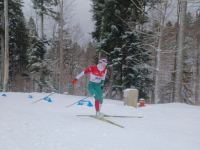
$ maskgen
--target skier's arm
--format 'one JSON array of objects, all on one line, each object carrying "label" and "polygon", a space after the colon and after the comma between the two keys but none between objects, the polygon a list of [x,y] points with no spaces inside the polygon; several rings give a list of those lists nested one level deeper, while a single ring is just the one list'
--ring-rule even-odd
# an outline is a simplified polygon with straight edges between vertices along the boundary
[{"label": "skier's arm", "polygon": [[82,71],[75,79],[77,80],[84,75],[84,71]]},{"label": "skier's arm", "polygon": [[92,67],[89,68],[88,68],[84,71],[83,71],[74,79],[78,79],[77,80],[85,74],[92,72]]},{"label": "skier's arm", "polygon": [[92,67],[88,68],[84,71],[81,72],[71,83],[71,84],[75,84],[77,80],[85,74],[92,72],[92,68],[90,68]]}]

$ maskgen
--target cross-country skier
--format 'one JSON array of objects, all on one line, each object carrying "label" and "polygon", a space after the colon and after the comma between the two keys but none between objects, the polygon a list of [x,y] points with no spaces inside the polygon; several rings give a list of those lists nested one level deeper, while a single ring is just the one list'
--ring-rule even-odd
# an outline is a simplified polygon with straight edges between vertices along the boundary
[{"label": "cross-country skier", "polygon": [[106,73],[107,73],[107,69],[105,68],[107,64],[107,59],[105,58],[101,58],[98,65],[92,66],[88,68],[84,71],[79,74],[71,83],[71,84],[75,84],[79,78],[83,76],[85,74],[90,73],[90,80],[88,84],[88,90],[90,94],[94,96],[95,100],[95,102],[96,116],[101,118],[105,114],[100,113],[100,111],[103,101],[103,93],[102,91],[105,79]]}]

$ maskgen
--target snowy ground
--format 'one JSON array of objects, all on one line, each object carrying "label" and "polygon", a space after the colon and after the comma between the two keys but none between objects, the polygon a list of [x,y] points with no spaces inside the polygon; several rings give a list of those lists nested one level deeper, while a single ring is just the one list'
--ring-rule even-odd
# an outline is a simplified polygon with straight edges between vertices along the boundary
[{"label": "snowy ground", "polygon": [[[77,105],[67,108],[64,107],[84,98],[79,96],[69,96],[57,94],[52,95],[51,98],[53,102],[48,102],[43,100],[34,104],[31,103],[47,95],[48,94],[31,93],[33,99],[28,98],[29,93],[6,93],[8,97],[2,97],[2,93],[0,93],[0,150],[200,150],[200,107],[177,103],[167,104],[148,105],[143,108],[135,108],[123,105],[123,102],[112,100],[104,100],[104,104],[101,111],[110,115],[124,115],[143,116],[143,118],[106,118],[125,127],[124,129],[89,117],[77,117],[78,114],[94,114],[94,107],[90,107]],[[86,99],[89,100],[94,104],[93,97]]]}]

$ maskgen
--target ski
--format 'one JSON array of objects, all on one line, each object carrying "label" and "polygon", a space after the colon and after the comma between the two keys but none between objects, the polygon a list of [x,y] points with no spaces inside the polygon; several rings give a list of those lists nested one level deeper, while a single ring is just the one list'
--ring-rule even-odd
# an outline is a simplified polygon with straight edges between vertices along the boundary
[{"label": "ski", "polygon": [[110,121],[104,118],[99,118],[95,116],[89,115],[89,117],[95,118],[95,119],[103,121],[111,124],[119,127],[124,128],[124,127],[120,125]]},{"label": "ski", "polygon": [[[126,118],[142,118],[142,116],[120,116],[106,115],[102,116],[105,117],[113,117]],[[91,115],[76,115],[79,116],[93,116]]]},{"label": "ski", "polygon": [[107,115],[103,116],[106,117],[114,117],[127,118],[142,118],[142,116],[119,116]]}]

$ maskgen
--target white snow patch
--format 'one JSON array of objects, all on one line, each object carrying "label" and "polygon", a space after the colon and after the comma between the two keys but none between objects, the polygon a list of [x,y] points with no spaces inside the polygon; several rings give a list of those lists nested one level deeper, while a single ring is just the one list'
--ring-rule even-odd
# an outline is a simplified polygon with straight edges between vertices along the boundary
[{"label": "white snow patch", "polygon": [[[7,97],[2,96],[3,93],[0,93],[0,150],[135,150],[200,150],[200,120],[199,116],[200,112],[200,107],[179,103],[147,105],[142,108],[136,108],[128,106],[124,106],[123,102],[114,100],[105,99],[102,108],[102,112],[106,114],[113,115],[142,116],[144,118],[106,118],[125,127],[124,129],[89,117],[78,117],[75,115],[95,114],[95,108],[86,106],[76,105],[66,108],[64,107],[79,101],[85,97],[78,96],[55,94],[50,97],[53,102],[48,102],[43,100],[33,104],[31,103],[51,94],[49,93],[42,94],[38,93],[17,93],[5,93]],[[94,99],[91,97],[85,100],[90,100],[94,105]],[[28,98],[29,95],[33,95],[32,99]]]}]

